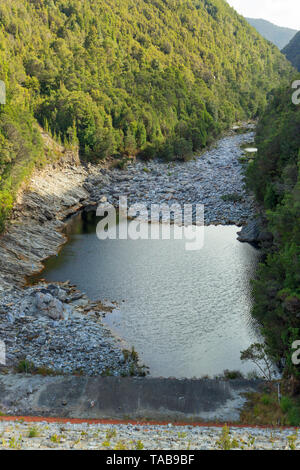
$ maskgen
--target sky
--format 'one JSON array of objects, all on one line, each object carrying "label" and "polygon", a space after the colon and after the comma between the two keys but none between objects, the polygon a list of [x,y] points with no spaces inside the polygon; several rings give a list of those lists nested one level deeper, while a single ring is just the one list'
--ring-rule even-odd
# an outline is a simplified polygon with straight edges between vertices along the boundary
[{"label": "sky", "polygon": [[261,18],[269,21],[277,25],[287,27],[298,30],[300,30],[300,0],[227,0],[230,5],[235,8],[238,12],[244,16],[252,18]]}]

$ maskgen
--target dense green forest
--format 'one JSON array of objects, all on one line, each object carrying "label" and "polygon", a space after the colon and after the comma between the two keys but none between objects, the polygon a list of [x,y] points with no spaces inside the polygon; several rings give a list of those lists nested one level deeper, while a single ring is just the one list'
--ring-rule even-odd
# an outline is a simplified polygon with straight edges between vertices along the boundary
[{"label": "dense green forest", "polygon": [[282,51],[293,65],[294,67],[300,71],[300,31],[299,31]]},{"label": "dense green forest", "polygon": [[113,155],[139,155],[148,158],[158,155],[166,159],[190,157],[193,152],[205,146],[223,130],[238,119],[254,117],[265,107],[267,93],[290,75],[291,68],[276,47],[266,41],[223,0],[53,0],[0,0],[0,78],[7,85],[7,104],[0,109],[0,222],[10,210],[15,190],[34,164],[43,160],[43,151],[36,121],[60,141],[80,144],[81,157],[97,159]]},{"label": "dense green forest", "polygon": [[250,18],[246,18],[249,23],[266,39],[270,41],[274,44],[281,50],[285,47],[296,34],[298,30],[290,29],[292,28],[281,27],[263,19]]},{"label": "dense green forest", "polygon": [[258,200],[265,210],[268,218],[269,228],[275,238],[272,248],[267,250],[267,258],[260,268],[258,277],[254,285],[255,302],[254,315],[262,324],[269,349],[273,357],[279,361],[283,358],[283,363],[287,377],[294,376],[300,380],[300,369],[292,363],[292,342],[300,339],[300,106],[292,103],[292,88],[287,89],[284,87],[275,93],[269,105],[261,119],[257,131],[257,143],[259,150],[257,159],[249,166],[247,178],[249,186],[254,190]]}]

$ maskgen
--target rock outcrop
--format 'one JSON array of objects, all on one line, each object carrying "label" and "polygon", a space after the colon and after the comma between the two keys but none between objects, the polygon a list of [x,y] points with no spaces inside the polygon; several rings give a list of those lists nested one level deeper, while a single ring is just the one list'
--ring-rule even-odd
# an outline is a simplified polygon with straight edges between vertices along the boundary
[{"label": "rock outcrop", "polygon": [[244,243],[248,243],[260,246],[264,246],[268,244],[272,243],[273,239],[272,233],[266,230],[266,222],[261,218],[255,218],[248,221],[247,223],[238,234],[238,240]]}]

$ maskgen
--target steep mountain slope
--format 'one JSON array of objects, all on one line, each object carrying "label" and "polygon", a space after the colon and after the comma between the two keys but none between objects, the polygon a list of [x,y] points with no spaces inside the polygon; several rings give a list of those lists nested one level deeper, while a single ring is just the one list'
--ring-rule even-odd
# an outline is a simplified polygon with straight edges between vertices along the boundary
[{"label": "steep mountain slope", "polygon": [[[257,143],[259,150],[257,158],[250,166],[248,170],[248,183],[255,192],[258,200],[265,209],[269,222],[269,229],[274,237],[274,243],[272,248],[268,250],[268,256],[264,264],[260,268],[258,278],[255,284],[255,300],[254,315],[262,323],[270,351],[274,358],[279,361],[284,359],[283,363],[287,376],[293,375],[297,377],[300,384],[300,374],[299,367],[292,363],[291,357],[293,353],[292,345],[293,341],[299,340],[300,326],[300,132],[300,106],[293,104],[291,98],[292,88],[281,88],[275,93],[258,126]],[[300,422],[300,408],[297,421]]]},{"label": "steep mountain slope", "polygon": [[293,65],[296,68],[300,71],[300,33],[299,31],[296,35],[290,42],[283,50],[283,54],[285,54],[287,58]]},{"label": "steep mountain slope", "polygon": [[292,69],[276,47],[269,44],[240,16],[223,0],[115,0],[0,0],[0,79],[5,81],[7,88],[7,104],[0,109],[0,221],[10,209],[14,191],[33,165],[41,161],[43,150],[35,123],[35,119],[55,137],[73,145],[79,141],[81,155],[87,158],[103,158],[111,154],[134,155],[140,152],[147,158],[158,154],[167,159],[175,157],[188,158],[192,152],[204,146],[222,130],[238,119],[256,116],[265,105],[267,93],[289,75]]},{"label": "steep mountain slope", "polygon": [[296,34],[297,30],[292,29],[278,26],[270,22],[263,19],[247,18],[245,19],[266,39],[270,41],[274,44],[281,50],[285,47]]}]

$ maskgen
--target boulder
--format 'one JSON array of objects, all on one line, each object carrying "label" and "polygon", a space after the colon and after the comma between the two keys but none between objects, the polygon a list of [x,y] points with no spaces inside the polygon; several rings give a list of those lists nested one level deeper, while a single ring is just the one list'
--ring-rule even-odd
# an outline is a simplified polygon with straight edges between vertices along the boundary
[{"label": "boulder", "polygon": [[252,219],[244,226],[240,232],[238,232],[238,239],[240,242],[247,243],[258,243],[258,241],[260,233],[260,225],[258,220],[256,219]]},{"label": "boulder", "polygon": [[37,292],[35,298],[35,303],[36,313],[47,316],[54,320],[60,320],[64,319],[64,306],[62,302],[58,298],[54,297],[49,293]]}]

